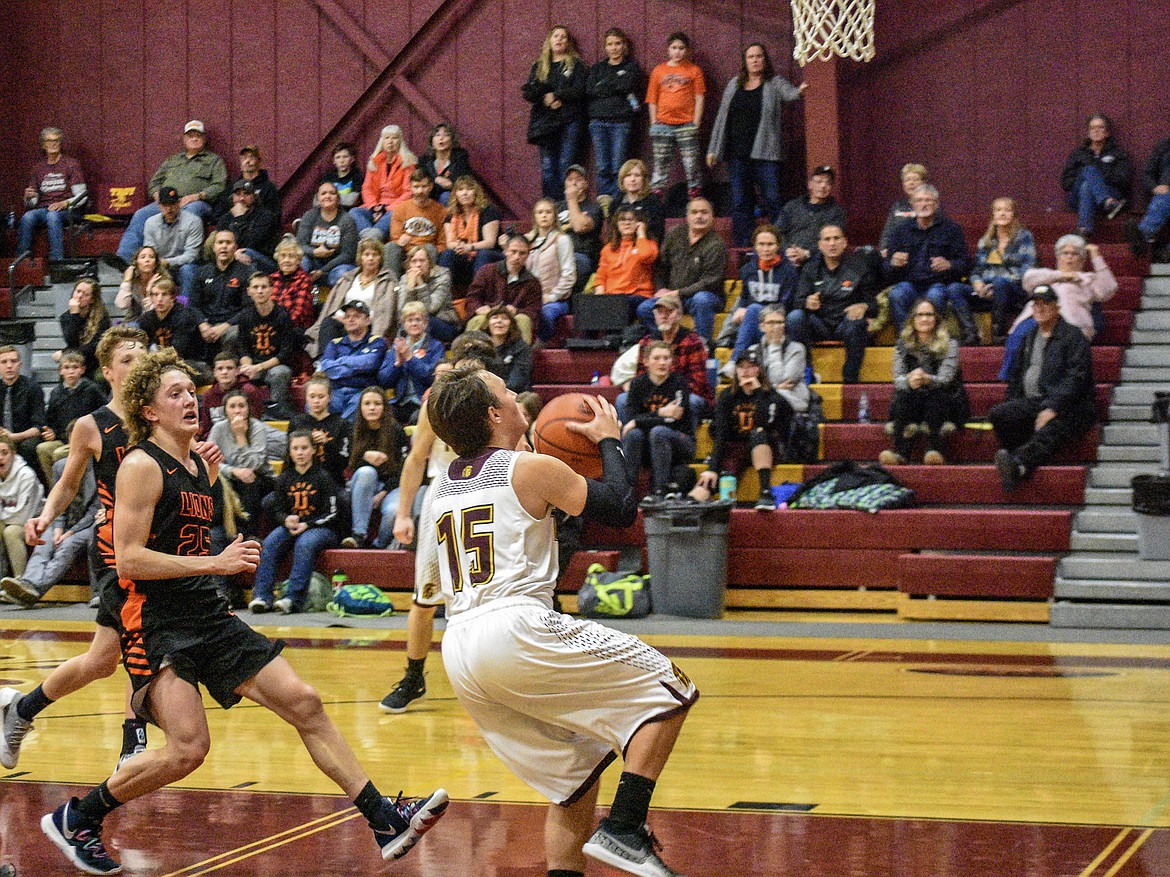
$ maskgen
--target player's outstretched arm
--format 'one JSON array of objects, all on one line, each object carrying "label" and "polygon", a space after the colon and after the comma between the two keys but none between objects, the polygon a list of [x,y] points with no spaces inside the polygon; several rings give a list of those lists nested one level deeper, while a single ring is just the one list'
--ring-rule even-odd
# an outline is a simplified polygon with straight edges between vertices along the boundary
[{"label": "player's outstretched arm", "polygon": [[58,516],[66,509],[76,496],[90,460],[100,451],[101,445],[100,431],[92,415],[87,415],[77,420],[70,435],[69,453],[61,476],[50,492],[41,513],[25,522],[25,540],[30,545],[42,544],[41,536]]}]

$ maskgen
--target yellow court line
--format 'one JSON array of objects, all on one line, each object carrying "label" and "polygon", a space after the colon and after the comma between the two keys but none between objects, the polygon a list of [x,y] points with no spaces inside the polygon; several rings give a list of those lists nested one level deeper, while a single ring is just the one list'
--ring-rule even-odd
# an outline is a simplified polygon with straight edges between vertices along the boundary
[{"label": "yellow court line", "polygon": [[1105,861],[1118,845],[1134,830],[1130,828],[1126,828],[1121,830],[1097,857],[1082,871],[1078,877],[1089,877],[1096,869],[1100,865]]},{"label": "yellow court line", "polygon": [[[360,814],[354,806],[334,812],[226,852],[167,874],[162,877],[179,877],[210,872],[243,859],[278,847],[289,842],[300,839],[318,831],[333,827],[349,820]],[[236,856],[228,861],[219,861],[231,856]]]},{"label": "yellow court line", "polygon": [[1113,877],[1144,843],[1153,832],[1153,829],[1145,829],[1129,848],[1107,872],[1102,877]]}]

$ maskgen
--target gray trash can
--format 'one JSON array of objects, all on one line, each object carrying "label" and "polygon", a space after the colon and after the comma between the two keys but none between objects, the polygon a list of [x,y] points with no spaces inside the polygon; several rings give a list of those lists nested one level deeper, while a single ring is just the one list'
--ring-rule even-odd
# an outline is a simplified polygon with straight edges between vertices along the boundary
[{"label": "gray trash can", "polygon": [[727,580],[727,535],[733,500],[704,503],[664,502],[643,510],[651,588],[652,612],[696,618],[719,618],[723,613]]},{"label": "gray trash can", "polygon": [[1170,560],[1170,392],[1155,392],[1150,422],[1158,425],[1161,445],[1162,471],[1156,474],[1141,474],[1132,478],[1133,508],[1137,514],[1139,555],[1143,560]]},{"label": "gray trash can", "polygon": [[30,377],[35,377],[32,363],[34,345],[36,338],[35,321],[30,319],[13,319],[0,320],[0,345],[14,345],[18,349],[21,359],[21,373]]}]

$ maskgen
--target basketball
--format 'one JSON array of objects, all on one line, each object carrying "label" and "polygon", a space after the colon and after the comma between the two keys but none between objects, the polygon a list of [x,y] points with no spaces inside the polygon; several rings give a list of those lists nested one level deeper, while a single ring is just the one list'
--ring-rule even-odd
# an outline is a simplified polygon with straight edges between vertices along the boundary
[{"label": "basketball", "polygon": [[601,458],[596,444],[587,438],[569,430],[566,425],[571,422],[590,422],[594,414],[581,393],[569,393],[554,398],[543,407],[535,422],[533,430],[533,443],[535,452],[556,457],[569,465],[573,470],[587,478],[600,478],[602,471]]}]

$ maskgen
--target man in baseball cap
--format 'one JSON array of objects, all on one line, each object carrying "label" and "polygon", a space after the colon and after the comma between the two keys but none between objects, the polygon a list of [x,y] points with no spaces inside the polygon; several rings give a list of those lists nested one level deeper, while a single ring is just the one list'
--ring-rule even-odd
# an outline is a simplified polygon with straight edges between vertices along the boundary
[{"label": "man in baseball cap", "polygon": [[224,191],[227,181],[226,167],[220,157],[206,149],[207,138],[205,125],[201,120],[191,119],[183,128],[183,151],[175,154],[166,159],[152,177],[148,186],[151,202],[135,212],[119,244],[116,255],[124,264],[128,264],[143,244],[145,222],[158,213],[160,192],[165,187],[173,188],[179,194],[179,203],[183,210],[191,212],[205,223],[213,218],[212,205]]},{"label": "man in baseball cap", "polygon": [[346,333],[328,342],[319,361],[319,369],[330,377],[332,384],[330,411],[351,420],[357,411],[362,391],[366,388],[377,384],[378,371],[387,349],[385,337],[372,334],[370,307],[362,300],[349,300],[342,305],[340,319]]}]

